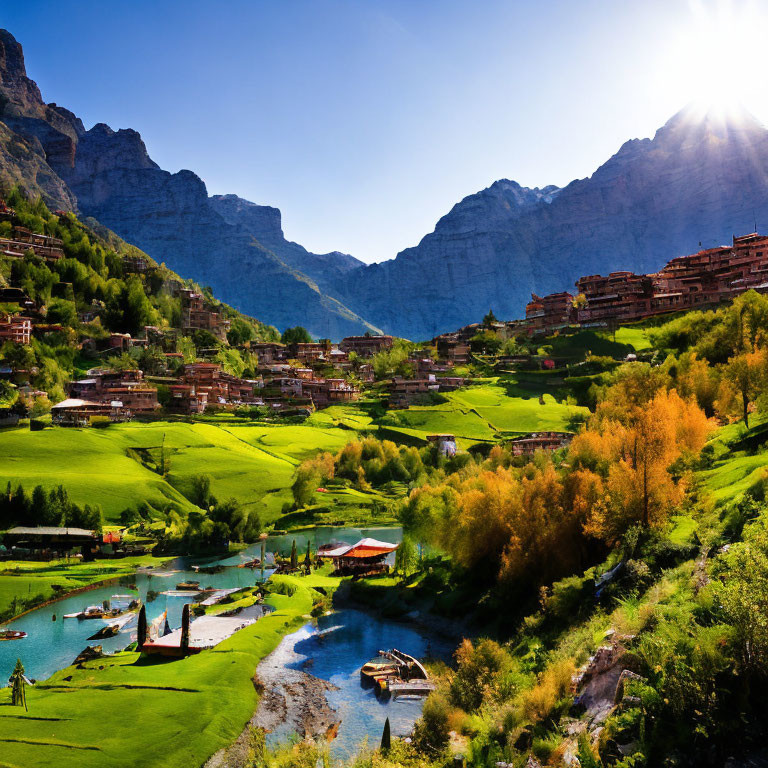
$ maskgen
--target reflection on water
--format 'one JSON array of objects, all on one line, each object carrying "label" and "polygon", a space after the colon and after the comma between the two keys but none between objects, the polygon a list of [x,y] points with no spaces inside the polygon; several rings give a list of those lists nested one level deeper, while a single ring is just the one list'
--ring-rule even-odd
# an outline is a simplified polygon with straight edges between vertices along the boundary
[{"label": "reflection on water", "polygon": [[[21,640],[0,642],[0,685],[4,685],[11,673],[17,658],[21,658],[28,676],[38,679],[45,679],[58,670],[69,665],[85,646],[101,644],[105,652],[119,651],[136,639],[136,623],[115,637],[92,641],[86,640],[105,624],[102,620],[62,619],[64,614],[78,612],[89,605],[98,605],[115,594],[124,594],[128,592],[124,584],[113,584],[60,600],[46,607],[35,610],[6,626],[27,632],[28,636]],[[138,591],[133,593],[146,602],[148,623],[168,609],[168,624],[174,629],[180,627],[183,605],[191,600],[189,596],[160,594],[151,603],[146,600],[148,590],[160,593],[174,589],[177,583],[188,580],[200,581],[201,587],[227,588],[252,586],[261,581],[261,570],[235,567],[213,574],[196,573],[190,569],[193,564],[214,564],[235,565],[260,555],[261,543],[256,543],[238,555],[222,559],[179,558],[171,563],[164,573],[162,568],[149,572],[139,572],[123,581],[136,584]],[[305,551],[308,539],[314,552],[320,545],[337,541],[353,543],[363,536],[372,535],[387,541],[395,542],[401,539],[401,529],[395,528],[373,530],[323,528],[267,539],[267,551],[288,554],[294,539],[300,552]]]}]

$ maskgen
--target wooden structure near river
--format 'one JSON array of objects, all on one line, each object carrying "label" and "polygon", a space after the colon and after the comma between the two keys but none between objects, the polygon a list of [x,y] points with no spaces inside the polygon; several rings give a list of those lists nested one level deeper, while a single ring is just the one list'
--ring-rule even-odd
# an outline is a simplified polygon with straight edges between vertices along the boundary
[{"label": "wooden structure near river", "polygon": [[331,546],[321,547],[317,553],[318,558],[332,560],[335,567],[335,573],[339,575],[359,577],[387,573],[389,569],[385,559],[400,546],[398,545],[369,538],[365,538],[352,545]]},{"label": "wooden structure near river", "polygon": [[391,696],[395,698],[402,696],[425,696],[435,689],[435,684],[431,682],[426,669],[415,657],[393,648],[388,651],[379,651],[379,657],[363,666],[361,670],[361,677],[363,681],[372,681],[380,695]]}]

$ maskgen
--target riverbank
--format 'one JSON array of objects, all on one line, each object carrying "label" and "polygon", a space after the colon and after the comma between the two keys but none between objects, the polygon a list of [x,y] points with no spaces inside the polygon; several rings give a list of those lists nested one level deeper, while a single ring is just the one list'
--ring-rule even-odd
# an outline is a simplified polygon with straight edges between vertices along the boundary
[{"label": "riverbank", "polygon": [[102,560],[86,563],[80,561],[62,560],[47,562],[23,561],[5,561],[0,568],[0,622],[7,622],[66,597],[118,582],[121,578],[135,574],[138,567],[153,568],[161,566],[174,558],[145,555],[111,560]]},{"label": "riverbank", "polygon": [[279,643],[283,637],[306,622],[314,605],[325,597],[314,588],[333,589],[339,580],[319,574],[308,577],[275,576],[266,602],[275,610],[211,650],[182,659],[149,658],[134,652],[125,652],[61,670],[45,681],[27,689],[28,713],[7,705],[10,700],[10,689],[0,689],[0,740],[3,765],[34,768],[38,766],[76,764],[85,768],[102,768],[106,763],[117,768],[132,768],[137,765],[182,768],[203,764],[213,753],[234,743],[256,710],[259,694],[252,679],[258,665]]}]

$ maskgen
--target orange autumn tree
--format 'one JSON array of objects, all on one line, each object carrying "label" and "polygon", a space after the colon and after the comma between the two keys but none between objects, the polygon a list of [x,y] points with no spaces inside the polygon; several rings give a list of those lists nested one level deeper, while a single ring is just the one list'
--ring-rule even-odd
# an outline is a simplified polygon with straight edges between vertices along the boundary
[{"label": "orange autumn tree", "polygon": [[487,577],[523,585],[543,583],[566,573],[578,564],[581,553],[581,531],[586,507],[568,504],[574,494],[548,458],[521,468],[499,466],[495,460],[490,460],[473,474],[451,476],[444,485],[424,486],[412,491],[400,516],[408,529],[450,554],[457,563]]},{"label": "orange autumn tree", "polygon": [[669,467],[684,454],[697,452],[703,447],[711,426],[706,416],[693,399],[685,400],[674,390],[662,390],[656,392],[648,402],[629,406],[622,414],[612,405],[608,413],[599,406],[587,429],[574,439],[569,456],[574,468],[598,475],[604,484],[604,493],[591,507],[585,527],[586,532],[610,544],[614,543],[628,527],[634,524],[650,527],[663,525],[667,520],[671,509],[682,500],[686,487],[686,478],[674,478]]}]

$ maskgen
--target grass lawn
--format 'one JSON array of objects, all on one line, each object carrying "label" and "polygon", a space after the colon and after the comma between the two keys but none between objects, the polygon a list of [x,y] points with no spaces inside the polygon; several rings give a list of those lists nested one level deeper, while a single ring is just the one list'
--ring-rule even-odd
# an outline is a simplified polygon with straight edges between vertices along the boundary
[{"label": "grass lawn", "polygon": [[457,436],[460,446],[465,447],[479,441],[493,441],[510,433],[522,434],[537,431],[572,431],[575,421],[589,412],[586,408],[559,403],[551,394],[544,394],[552,385],[548,376],[533,378],[527,376],[523,385],[514,377],[489,379],[481,385],[468,387],[445,395],[447,402],[432,406],[413,406],[407,409],[392,411],[378,422],[388,430],[422,440],[432,433],[451,433]]},{"label": "grass lawn", "polygon": [[[768,464],[768,453],[759,449],[766,439],[766,417],[762,414],[754,414],[750,421],[750,430],[746,429],[742,420],[719,428],[710,440],[710,444],[714,449],[714,462],[712,467],[696,473],[699,490],[719,505],[735,499],[742,494],[761,478]],[[751,450],[745,450],[746,446],[751,446]]]},{"label": "grass lawn", "polygon": [[637,325],[629,325],[618,328],[616,332],[616,342],[631,346],[637,352],[643,351],[651,348],[652,346],[647,334],[647,328]]},{"label": "grass lawn", "polygon": [[586,408],[559,403],[551,394],[542,394],[541,398],[544,402],[540,402],[539,397],[510,397],[503,386],[499,384],[489,384],[478,387],[472,387],[449,394],[449,399],[461,407],[470,409],[490,425],[492,429],[504,432],[527,433],[537,431],[572,431],[571,422],[576,418],[589,412]]},{"label": "grass lawn", "polygon": [[335,588],[339,580],[322,574],[306,577],[274,576],[273,586],[287,593],[270,595],[267,600],[277,610],[210,650],[183,659],[159,660],[128,652],[85,664],[81,670],[70,667],[53,675],[50,679],[27,690],[28,713],[10,705],[10,688],[0,690],[0,766],[15,768],[56,768],[71,764],[83,768],[121,768],[150,767],[183,768],[202,765],[211,754],[235,740],[254,711],[259,699],[251,679],[260,660],[276,647],[283,635],[305,622],[315,600],[321,597],[312,587]]},{"label": "grass lawn", "polygon": [[606,332],[590,330],[579,330],[573,333],[564,333],[548,337],[541,342],[539,353],[544,354],[551,354],[556,357],[583,359],[587,353],[603,356],[609,356],[622,360],[626,355],[634,350],[627,340],[620,338],[617,330],[616,340]]},{"label": "grass lawn", "polygon": [[[29,492],[38,483],[48,489],[63,484],[76,504],[100,504],[108,522],[117,521],[122,511],[143,501],[160,510],[171,504],[183,509],[192,509],[184,494],[189,492],[193,476],[203,473],[213,476],[212,493],[219,498],[235,497],[245,504],[257,504],[265,522],[270,522],[279,516],[283,503],[290,498],[290,487],[296,465],[306,457],[320,450],[336,451],[355,436],[354,431],[328,426],[264,426],[216,425],[205,423],[157,422],[150,424],[131,423],[111,426],[106,429],[74,429],[52,428],[37,432],[21,428],[0,430],[0,450],[4,458],[0,482],[21,483]],[[154,471],[152,461],[157,459],[164,437],[170,468],[166,479]]]},{"label": "grass lawn", "polygon": [[[58,594],[91,585],[97,582],[119,576],[132,574],[137,566],[157,566],[170,558],[158,558],[147,555],[116,560],[100,560],[94,563],[85,563],[61,560],[44,563],[24,561],[5,561],[0,564],[0,616],[9,611],[13,598],[24,600],[35,598],[35,603],[40,603],[50,599]],[[53,589],[53,585],[62,586],[60,590]]]},{"label": "grass lawn", "polygon": [[755,455],[737,455],[717,462],[714,468],[699,472],[698,476],[701,482],[700,488],[712,498],[718,505],[733,500],[747,490],[755,482],[760,478],[768,464],[768,452]]}]

